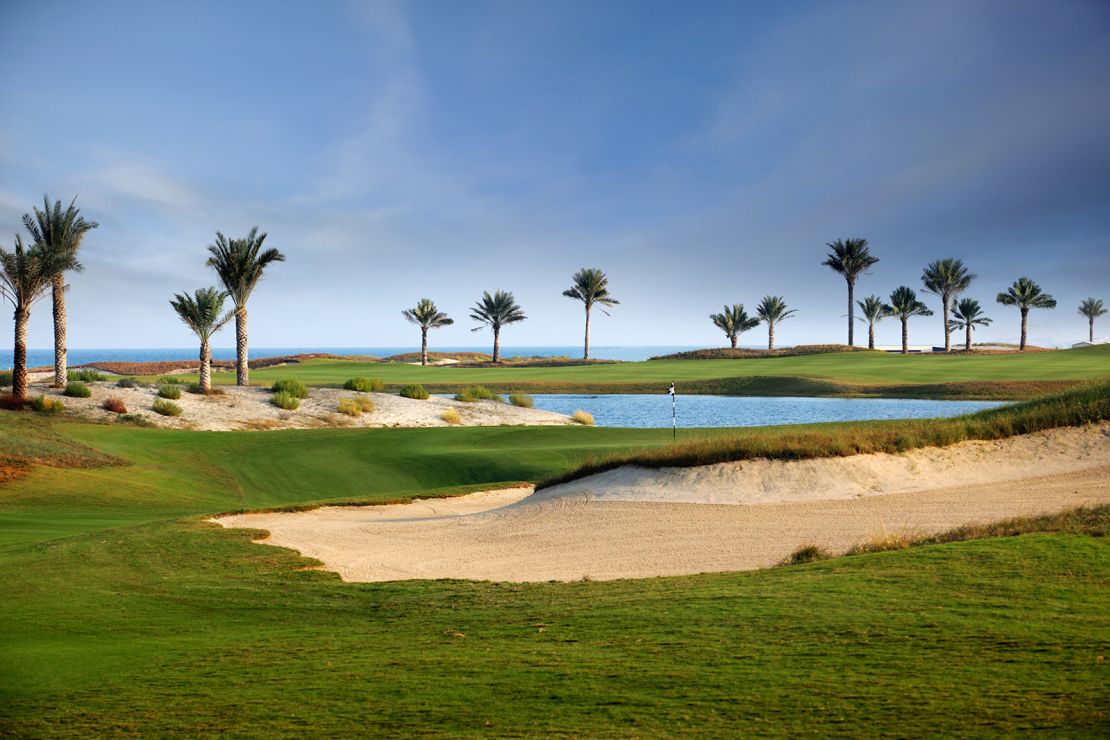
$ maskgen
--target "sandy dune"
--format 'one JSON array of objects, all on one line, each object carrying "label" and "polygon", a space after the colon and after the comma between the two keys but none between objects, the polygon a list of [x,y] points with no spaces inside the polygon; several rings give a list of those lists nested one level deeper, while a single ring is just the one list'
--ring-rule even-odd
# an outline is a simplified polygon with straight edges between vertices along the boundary
[{"label": "sandy dune", "polygon": [[100,408],[105,399],[117,398],[123,401],[128,411],[140,415],[153,424],[164,427],[216,431],[247,429],[287,429],[335,426],[390,427],[438,427],[449,426],[439,417],[446,409],[458,411],[464,426],[533,425],[560,425],[572,423],[565,415],[538,409],[519,408],[509,404],[487,401],[468,403],[437,397],[421,400],[407,399],[391,393],[366,393],[375,403],[375,411],[354,417],[336,413],[338,399],[358,396],[354,392],[331,388],[312,388],[297,410],[286,411],[271,405],[272,395],[267,388],[224,386],[224,395],[204,396],[183,392],[181,398],[173,401],[184,409],[179,417],[166,417],[153,412],[151,407],[157,395],[157,388],[121,388],[110,382],[87,383],[93,393],[90,398],[71,398],[44,384],[31,386],[30,396],[44,395],[62,400],[67,414],[97,421],[111,421],[118,415]]},{"label": "sandy dune", "polygon": [[304,512],[235,515],[216,519],[222,526],[268,530],[267,544],[288,547],[315,558],[350,581],[380,581],[414,578],[456,578],[522,581],[628,578],[761,568],[777,564],[801,544],[815,543],[838,553],[865,538],[882,533],[934,533],[965,524],[1050,512],[1077,505],[1110,502],[1110,424],[1028,435],[998,442],[974,442],[895,455],[867,455],[837,459],[778,463],[762,460],[686,469],[648,470],[625,468],[538,492],[520,488],[395,506],[323,508]]}]

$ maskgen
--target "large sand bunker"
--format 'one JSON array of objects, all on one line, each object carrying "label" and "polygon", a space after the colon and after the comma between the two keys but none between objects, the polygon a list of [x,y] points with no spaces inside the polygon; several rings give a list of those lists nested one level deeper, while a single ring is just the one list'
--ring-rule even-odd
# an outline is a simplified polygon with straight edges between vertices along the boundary
[{"label": "large sand bunker", "polygon": [[526,487],[390,506],[328,507],[302,512],[233,515],[216,519],[222,526],[268,530],[264,543],[291,548],[317,559],[349,581],[382,581],[416,578],[454,578],[527,581],[627,578],[752,569],[773,566],[802,544],[814,543],[838,553],[863,539],[885,533],[934,533],[966,524],[1055,511],[1074,506],[1110,502],[1110,423],[1027,435],[994,442],[968,442],[945,448],[929,448],[898,455],[882,454],[790,462],[757,460],[701,467],[653,470],[625,467],[534,493]]}]

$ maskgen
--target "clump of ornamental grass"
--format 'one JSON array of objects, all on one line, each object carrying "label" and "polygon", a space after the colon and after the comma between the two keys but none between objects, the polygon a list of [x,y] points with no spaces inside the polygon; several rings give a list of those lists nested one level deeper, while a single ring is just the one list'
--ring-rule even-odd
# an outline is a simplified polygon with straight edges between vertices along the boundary
[{"label": "clump of ornamental grass", "polygon": [[107,398],[102,404],[102,409],[118,414],[126,414],[127,410],[126,406],[122,400],[117,398]]},{"label": "clump of ornamental grass", "polygon": [[440,414],[440,419],[450,425],[458,425],[462,423],[462,419],[459,413],[453,409],[447,409]]},{"label": "clump of ornamental grass", "polygon": [[909,548],[917,541],[921,539],[923,535],[907,532],[888,532],[884,530],[879,532],[872,532],[863,540],[850,547],[846,554],[851,555],[901,550]]},{"label": "clump of ornamental grass", "polygon": [[183,410],[179,405],[170,400],[163,398],[157,398],[153,403],[152,410],[161,415],[173,417],[181,415]]},{"label": "clump of ornamental grass", "polygon": [[455,400],[465,402],[474,402],[486,400],[492,401],[503,402],[501,396],[493,392],[481,385],[474,385],[466,387],[455,396]]},{"label": "clump of ornamental grass", "polygon": [[163,399],[177,400],[181,398],[182,392],[180,386],[172,384],[168,384],[160,387],[158,391],[158,396]]},{"label": "clump of ornamental grass", "polygon": [[525,408],[534,408],[534,400],[532,396],[524,393],[511,393],[508,398],[510,403],[514,406]]},{"label": "clump of ornamental grass", "polygon": [[270,390],[275,393],[286,393],[298,399],[304,399],[308,397],[308,389],[302,381],[294,379],[288,379],[284,380],[279,380],[273,383]]},{"label": "clump of ornamental grass", "polygon": [[300,401],[296,396],[286,391],[279,391],[272,396],[271,403],[284,410],[296,410],[299,406]]},{"label": "clump of ornamental grass", "polygon": [[430,394],[428,392],[421,384],[410,384],[403,387],[400,392],[401,397],[419,400],[424,400],[428,399]]},{"label": "clump of ornamental grass", "polygon": [[138,386],[138,383],[136,379],[131,377],[126,377],[118,380],[116,384],[118,388],[134,388]]},{"label": "clump of ornamental grass", "polygon": [[372,411],[374,407],[371,400],[365,397],[361,398],[343,398],[338,401],[337,406],[337,411],[342,414],[352,417],[359,417],[362,413]]},{"label": "clump of ornamental grass", "polygon": [[815,562],[829,559],[833,556],[826,549],[814,544],[806,544],[799,547],[790,554],[782,563],[782,565],[797,565]]},{"label": "clump of ornamental grass", "polygon": [[75,370],[67,371],[67,380],[71,381],[92,382],[99,382],[106,381],[108,377],[92,369],[86,368]]},{"label": "clump of ornamental grass", "polygon": [[571,413],[571,420],[580,425],[590,426],[594,425],[594,420],[593,415],[586,411],[579,409]]},{"label": "clump of ornamental grass", "polygon": [[68,382],[62,394],[66,396],[78,398],[87,398],[91,396],[91,390],[85,383],[78,381]]},{"label": "clump of ornamental grass", "polygon": [[363,393],[378,392],[384,391],[385,387],[384,381],[377,379],[371,379],[363,377],[355,377],[347,380],[343,385],[344,389]]},{"label": "clump of ornamental grass", "polygon": [[364,395],[359,395],[354,399],[363,413],[369,413],[375,411],[375,405],[372,399]]},{"label": "clump of ornamental grass", "polygon": [[32,409],[38,412],[43,413],[55,414],[60,413],[64,410],[64,406],[63,402],[57,399],[48,398],[41,394],[30,401]]}]

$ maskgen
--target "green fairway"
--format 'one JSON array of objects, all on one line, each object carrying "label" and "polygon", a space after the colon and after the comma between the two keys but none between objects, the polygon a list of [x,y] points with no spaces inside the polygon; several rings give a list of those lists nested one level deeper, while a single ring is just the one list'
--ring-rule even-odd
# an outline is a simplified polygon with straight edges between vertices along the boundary
[{"label": "green fairway", "polygon": [[[674,380],[683,392],[749,395],[831,395],[880,394],[905,396],[1028,397],[1065,383],[1110,373],[1110,346],[1074,350],[990,355],[904,355],[878,352],[835,353],[739,360],[667,360],[574,366],[456,368],[322,359],[252,371],[252,381],[265,385],[282,378],[295,378],[314,385],[338,385],[350,378],[360,376],[383,379],[391,388],[415,382],[437,390],[452,390],[465,385],[480,383],[501,390],[526,390],[536,392],[630,392],[663,390]],[[233,373],[216,373],[216,383],[235,382]]]},{"label": "green fairway", "polygon": [[42,459],[77,465],[126,460],[126,465],[59,468],[38,465],[26,478],[0,487],[0,569],[6,604],[0,615],[0,729],[22,735],[91,734],[397,735],[564,734],[598,736],[709,733],[905,734],[1055,731],[1096,734],[1108,721],[1105,693],[1110,626],[1110,546],[1103,537],[1040,535],[943,545],[768,571],[620,582],[515,585],[445,581],[347,585],[287,550],[250,544],[247,532],[221,529],[203,520],[213,512],[340,499],[375,502],[556,475],[589,458],[667,444],[661,430],[491,428],[212,433],[64,424],[0,412],[0,441],[35,433]]}]

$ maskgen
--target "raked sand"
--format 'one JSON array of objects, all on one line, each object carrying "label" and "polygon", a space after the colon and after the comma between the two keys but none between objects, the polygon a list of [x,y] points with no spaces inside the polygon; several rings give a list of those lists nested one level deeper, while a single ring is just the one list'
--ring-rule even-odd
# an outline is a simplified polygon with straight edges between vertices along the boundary
[{"label": "raked sand", "polygon": [[1068,507],[1110,502],[1110,423],[1027,435],[994,442],[971,442],[907,452],[788,462],[758,460],[701,467],[652,470],[625,467],[538,492],[519,488],[389,506],[327,507],[302,512],[232,515],[213,520],[224,526],[268,530],[267,544],[287,547],[316,559],[348,581],[451,578],[526,581],[629,578],[754,569],[776,565],[802,544],[816,544],[838,553],[866,538],[884,533],[929,534],[968,524],[1057,511]]}]

